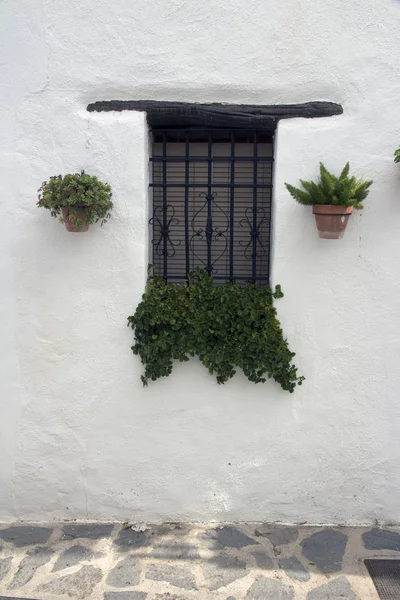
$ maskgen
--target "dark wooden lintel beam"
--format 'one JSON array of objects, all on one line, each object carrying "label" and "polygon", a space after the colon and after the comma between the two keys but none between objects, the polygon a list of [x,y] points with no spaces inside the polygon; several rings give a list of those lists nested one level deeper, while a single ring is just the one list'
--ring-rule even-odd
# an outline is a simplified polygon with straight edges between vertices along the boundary
[{"label": "dark wooden lintel beam", "polygon": [[205,104],[149,100],[129,101],[111,100],[113,101],[99,101],[88,105],[87,110],[93,112],[130,110],[146,112],[149,125],[154,128],[195,127],[217,128],[222,127],[247,128],[252,127],[273,130],[279,120],[297,117],[312,118],[325,117],[342,114],[343,110],[342,106],[333,102],[317,101],[300,104],[280,105],[244,105],[215,103]]}]

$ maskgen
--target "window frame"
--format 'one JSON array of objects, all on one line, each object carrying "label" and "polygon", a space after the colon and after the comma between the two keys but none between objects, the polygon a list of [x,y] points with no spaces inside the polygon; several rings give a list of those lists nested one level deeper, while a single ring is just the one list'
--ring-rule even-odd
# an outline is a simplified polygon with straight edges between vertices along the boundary
[{"label": "window frame", "polygon": [[[157,128],[150,130],[150,144],[152,149],[150,160],[151,217],[149,223],[153,230],[151,238],[153,274],[161,276],[168,282],[178,283],[186,280],[187,275],[191,270],[191,257],[196,255],[190,245],[189,238],[189,213],[190,167],[192,163],[203,162],[207,165],[207,183],[193,184],[195,188],[204,188],[206,201],[204,205],[207,215],[202,233],[207,249],[207,260],[192,261],[193,266],[202,266],[218,282],[232,281],[243,284],[247,281],[269,285],[271,268],[271,242],[274,163],[274,131],[269,130],[224,128],[210,129],[201,128],[169,129]],[[213,210],[215,202],[215,188],[220,188],[229,192],[229,214],[227,226],[228,235],[226,252],[229,256],[229,270],[222,276],[215,272],[214,266],[217,260],[212,257],[212,236],[217,233],[213,225]],[[247,206],[241,222],[248,221],[250,243],[246,245],[246,250],[251,246],[251,267],[246,275],[238,275],[235,269],[234,246],[238,224],[234,219],[235,213],[235,194],[241,187],[252,190],[253,197],[251,205]],[[171,230],[179,222],[169,201],[168,188],[184,189],[184,240],[185,254],[185,267],[180,275],[173,275],[168,268],[169,258],[174,255],[174,241],[170,236]],[[240,184],[235,179],[236,165],[246,160],[253,165],[253,183]],[[184,164],[184,183],[168,184],[168,166],[175,162]],[[220,184],[213,182],[213,172],[214,164],[221,162],[229,163],[229,183],[225,182]],[[252,140],[253,153],[251,157],[236,156],[236,145],[248,139]],[[185,144],[184,156],[174,157],[168,155],[167,144],[172,141]],[[207,157],[194,157],[190,152],[190,145],[197,142],[207,143]],[[220,142],[230,143],[230,155],[221,159],[213,154],[214,145]],[[259,164],[270,164],[269,174],[270,183],[259,183]],[[270,156],[259,156],[259,144],[271,144]],[[263,205],[259,204],[259,193],[263,190],[269,190],[267,199],[263,199]],[[154,155],[154,147],[157,142],[162,144],[162,155]],[[161,183],[155,175],[155,165],[159,165],[161,173]],[[264,255],[262,266],[257,267],[257,260],[261,261],[259,247]],[[160,198],[155,202],[156,189],[161,193],[161,212],[160,210]],[[258,211],[264,215],[258,220]],[[260,237],[262,232],[264,245]]]}]

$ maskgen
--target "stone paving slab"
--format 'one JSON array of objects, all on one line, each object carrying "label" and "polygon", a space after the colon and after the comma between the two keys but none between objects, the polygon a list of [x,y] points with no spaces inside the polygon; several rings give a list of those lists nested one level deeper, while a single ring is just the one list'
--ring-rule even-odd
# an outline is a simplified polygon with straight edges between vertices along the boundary
[{"label": "stone paving slab", "polygon": [[37,600],[347,600],[379,600],[375,588],[363,562],[365,558],[400,558],[400,530],[395,528],[296,527],[262,523],[246,524],[147,524],[75,523],[37,524],[24,523],[0,525],[0,598],[29,598]]}]

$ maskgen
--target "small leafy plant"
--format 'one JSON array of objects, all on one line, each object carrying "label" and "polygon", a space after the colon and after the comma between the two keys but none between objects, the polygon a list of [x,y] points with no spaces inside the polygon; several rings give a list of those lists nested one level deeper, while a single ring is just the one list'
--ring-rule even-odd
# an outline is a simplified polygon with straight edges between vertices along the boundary
[{"label": "small leafy plant", "polygon": [[295,200],[301,204],[307,205],[323,204],[345,206],[352,206],[356,209],[363,209],[362,201],[369,195],[369,189],[373,182],[372,180],[365,181],[356,179],[354,176],[349,177],[350,166],[348,162],[338,177],[329,172],[324,165],[320,162],[320,176],[317,182],[300,180],[304,189],[301,189],[287,183],[285,185],[289,192]]},{"label": "small leafy plant", "polygon": [[[91,224],[100,221],[102,226],[110,216],[110,212],[113,207],[111,199],[112,194],[110,185],[102,182],[95,176],[88,175],[83,171],[79,174],[66,174],[64,177],[60,175],[50,177],[49,181],[44,181],[38,191],[39,193],[37,206],[48,209],[53,217],[58,217],[61,222],[65,220],[60,216],[62,207],[67,207],[69,212],[69,221],[79,229],[85,226],[87,223]],[[85,222],[82,221],[82,211],[85,216]]]},{"label": "small leafy plant", "polygon": [[396,163],[400,163],[400,148],[398,149],[394,152],[394,160]]},{"label": "small leafy plant", "polygon": [[295,354],[289,350],[273,305],[273,298],[279,298],[283,296],[279,286],[272,292],[267,288],[250,283],[244,288],[232,283],[215,285],[211,276],[199,267],[188,275],[187,283],[180,285],[166,283],[162,277],[149,276],[146,291],[134,315],[128,318],[128,324],[135,332],[135,342],[132,348],[134,354],[139,355],[144,366],[144,373],[141,378],[144,385],[171,373],[174,360],[185,361],[196,355],[211,374],[216,375],[218,383],[223,384],[235,375],[235,367],[240,367],[249,380],[255,383],[263,382],[272,377],[287,391],[293,392],[296,384],[301,384],[305,377],[298,377],[296,367],[291,363]]}]

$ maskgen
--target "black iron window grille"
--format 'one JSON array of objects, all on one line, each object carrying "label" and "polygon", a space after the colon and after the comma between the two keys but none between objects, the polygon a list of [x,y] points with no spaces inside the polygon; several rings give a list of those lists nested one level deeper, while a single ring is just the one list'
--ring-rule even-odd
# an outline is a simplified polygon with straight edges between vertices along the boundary
[{"label": "black iron window grille", "polygon": [[271,135],[253,131],[229,131],[225,130],[207,131],[195,130],[187,131],[157,130],[153,132],[152,174],[151,183],[153,204],[150,222],[152,229],[152,261],[154,274],[162,276],[169,282],[179,283],[197,266],[204,268],[218,282],[232,281],[242,284],[247,281],[269,284],[269,274],[273,148]]}]

